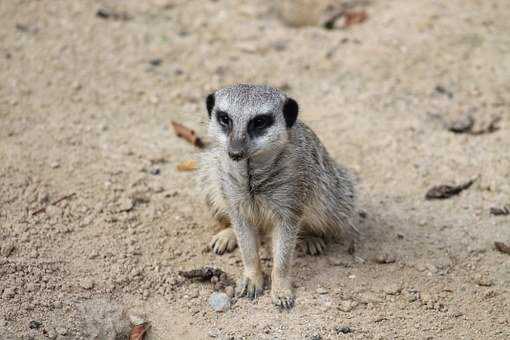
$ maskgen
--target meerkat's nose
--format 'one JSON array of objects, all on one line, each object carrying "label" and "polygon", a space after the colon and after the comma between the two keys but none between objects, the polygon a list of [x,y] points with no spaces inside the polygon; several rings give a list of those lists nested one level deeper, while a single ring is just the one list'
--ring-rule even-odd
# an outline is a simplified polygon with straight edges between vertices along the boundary
[{"label": "meerkat's nose", "polygon": [[235,161],[239,161],[243,159],[245,154],[243,151],[229,151],[228,154],[231,159]]}]

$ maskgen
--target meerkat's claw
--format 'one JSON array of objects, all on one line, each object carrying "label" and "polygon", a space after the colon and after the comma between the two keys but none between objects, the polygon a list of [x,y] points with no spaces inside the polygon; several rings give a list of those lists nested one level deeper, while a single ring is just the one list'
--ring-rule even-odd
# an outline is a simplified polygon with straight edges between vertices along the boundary
[{"label": "meerkat's claw", "polygon": [[231,252],[235,249],[237,245],[237,241],[236,236],[232,228],[227,228],[222,230],[215,235],[213,237],[210,243],[210,247],[215,254],[221,255],[227,252]]},{"label": "meerkat's claw", "polygon": [[263,294],[263,278],[252,279],[246,276],[243,276],[237,285],[236,294],[237,297],[246,297],[250,299],[255,299]]},{"label": "meerkat's claw", "polygon": [[286,310],[290,309],[294,306],[295,302],[295,297],[291,290],[292,289],[278,289],[274,291],[272,291],[271,296],[273,304],[278,307]]},{"label": "meerkat's claw", "polygon": [[305,236],[303,240],[305,244],[305,247],[307,254],[314,256],[324,255],[326,248],[326,244],[323,238],[322,237],[312,236]]}]

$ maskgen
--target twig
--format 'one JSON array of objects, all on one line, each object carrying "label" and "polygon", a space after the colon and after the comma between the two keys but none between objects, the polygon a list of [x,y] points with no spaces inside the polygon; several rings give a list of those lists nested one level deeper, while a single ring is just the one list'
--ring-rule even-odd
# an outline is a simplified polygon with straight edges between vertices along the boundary
[{"label": "twig", "polygon": [[45,212],[48,206],[51,205],[55,205],[59,203],[76,195],[76,193],[73,193],[66,195],[52,202],[48,205],[37,210],[32,213],[32,216],[34,216],[40,213]]},{"label": "twig", "polygon": [[181,124],[174,121],[171,122],[177,136],[184,139],[199,148],[203,148],[205,145],[202,140],[201,138],[196,135],[195,131]]}]

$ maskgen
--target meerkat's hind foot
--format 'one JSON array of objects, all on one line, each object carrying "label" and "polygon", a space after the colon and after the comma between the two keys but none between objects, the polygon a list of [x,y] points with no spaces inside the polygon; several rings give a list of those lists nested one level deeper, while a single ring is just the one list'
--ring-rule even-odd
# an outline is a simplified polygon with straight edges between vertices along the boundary
[{"label": "meerkat's hind foot", "polygon": [[302,238],[304,247],[307,254],[314,256],[324,255],[324,254],[326,250],[326,243],[323,237],[310,235],[304,235]]},{"label": "meerkat's hind foot", "polygon": [[236,248],[237,244],[237,239],[235,234],[232,228],[226,228],[214,235],[210,243],[210,247],[213,252],[219,255],[221,255],[227,252],[232,252]]}]

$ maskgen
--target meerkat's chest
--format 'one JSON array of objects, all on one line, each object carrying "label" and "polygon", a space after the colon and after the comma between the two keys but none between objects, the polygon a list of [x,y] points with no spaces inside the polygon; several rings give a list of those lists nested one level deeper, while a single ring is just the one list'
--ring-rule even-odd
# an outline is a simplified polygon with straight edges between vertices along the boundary
[{"label": "meerkat's chest", "polygon": [[223,190],[224,194],[234,209],[238,209],[241,214],[253,224],[265,229],[274,223],[274,210],[272,192],[271,190],[260,190],[259,184],[261,179],[250,176],[247,172],[242,169],[236,169],[224,173]]}]

